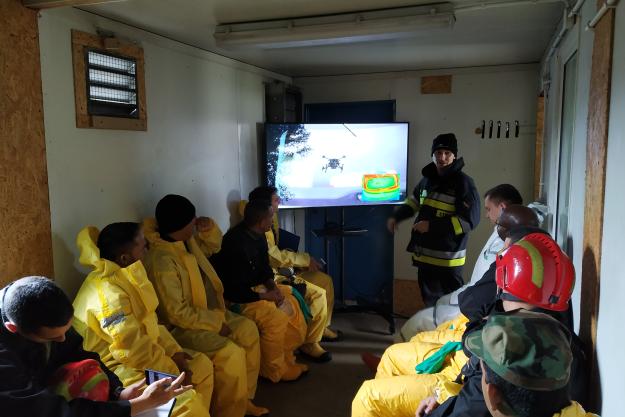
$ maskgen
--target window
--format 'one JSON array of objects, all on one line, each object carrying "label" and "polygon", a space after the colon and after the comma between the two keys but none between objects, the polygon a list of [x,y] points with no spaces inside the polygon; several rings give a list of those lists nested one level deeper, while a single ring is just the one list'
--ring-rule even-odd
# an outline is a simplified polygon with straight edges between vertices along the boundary
[{"label": "window", "polygon": [[143,50],[135,45],[123,43],[113,38],[105,38],[73,30],[72,36],[75,99],[76,103],[76,125],[80,128],[96,128],[130,130],[147,130],[147,124],[145,100]]}]

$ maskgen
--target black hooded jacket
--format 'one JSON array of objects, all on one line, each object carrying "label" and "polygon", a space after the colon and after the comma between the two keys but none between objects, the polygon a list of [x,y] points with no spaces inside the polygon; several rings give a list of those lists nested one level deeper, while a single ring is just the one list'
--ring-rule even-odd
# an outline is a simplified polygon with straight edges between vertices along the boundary
[{"label": "black hooded jacket", "polygon": [[424,220],[429,221],[429,231],[423,234],[413,231],[407,250],[414,253],[413,262],[417,265],[421,263],[447,267],[462,266],[464,262],[469,231],[473,230],[479,224],[480,216],[480,198],[472,178],[462,172],[464,165],[463,157],[454,161],[440,176],[433,162],[425,166],[422,170],[423,177],[415,188],[411,197],[394,212],[393,217],[398,221],[411,217],[417,213],[415,223]]},{"label": "black hooded jacket", "polygon": [[[126,401],[115,401],[122,387],[120,380],[100,362],[99,356],[95,353],[83,351],[81,336],[71,328],[66,334],[65,342],[50,342],[48,352],[45,344],[33,342],[19,335],[10,332],[0,322],[0,414],[9,417],[130,417],[130,403]],[[86,359],[93,359],[98,361],[102,370],[108,375],[110,392],[110,402],[97,402],[85,399],[75,399],[69,402],[63,397],[53,393],[46,388],[48,379],[61,366],[68,363],[81,361]]]}]

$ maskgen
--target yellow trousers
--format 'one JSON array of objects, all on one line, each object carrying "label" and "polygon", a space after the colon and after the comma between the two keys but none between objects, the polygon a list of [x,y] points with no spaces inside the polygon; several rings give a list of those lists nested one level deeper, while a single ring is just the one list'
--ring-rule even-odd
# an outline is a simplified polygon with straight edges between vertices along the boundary
[{"label": "yellow trousers", "polygon": [[[295,283],[306,283],[306,289],[304,298],[312,316],[310,320],[307,324],[307,331],[304,344],[317,343],[321,341],[323,334],[328,322],[327,293],[324,289],[310,282],[306,281],[301,276],[295,276]],[[281,278],[282,277],[278,277],[278,283]]]},{"label": "yellow trousers", "polygon": [[454,319],[441,324],[435,330],[418,333],[408,342],[394,344],[387,348],[382,357],[377,369],[376,378],[380,378],[404,375],[416,375],[415,366],[437,351],[443,345],[450,341],[461,341],[468,321],[465,316],[459,316]]},{"label": "yellow trousers", "polygon": [[289,367],[295,363],[294,350],[303,344],[307,333],[307,327],[304,316],[300,309],[297,301],[291,292],[291,286],[278,285],[285,298],[282,308],[277,307],[275,303],[263,300],[242,305],[242,314],[256,323],[260,334],[260,350],[261,354],[260,367],[260,375],[274,382],[278,382]]},{"label": "yellow trousers", "polygon": [[171,332],[180,345],[204,352],[213,361],[215,386],[210,413],[219,417],[244,417],[247,405],[247,400],[253,398],[256,387],[260,364],[260,351],[258,330],[253,322],[243,317],[230,312],[226,312],[226,321],[232,332],[228,337],[223,337],[215,333],[202,330],[193,330],[176,328]]},{"label": "yellow trousers", "polygon": [[461,350],[448,355],[441,371],[435,374],[416,374],[415,366],[436,352],[448,341],[461,341],[466,326],[467,318],[460,317],[451,321],[441,324],[436,330],[420,333],[413,337],[410,342],[395,344],[388,348],[385,352],[378,367],[375,379],[366,381],[361,386],[352,403],[352,417],[393,416],[414,417],[416,409],[421,401],[429,396],[435,395],[440,399],[446,398],[452,395],[457,395],[459,385],[453,383],[468,359]]},{"label": "yellow trousers", "polygon": [[[172,413],[172,417],[209,417],[209,410],[214,386],[213,373],[213,365],[209,358],[202,354],[185,348],[185,352],[193,357],[189,362],[189,367],[193,373],[192,378],[194,389],[188,391],[177,397],[175,406]],[[125,386],[135,383],[145,378],[145,373],[141,370],[127,367],[123,365],[118,365],[113,370]],[[165,370],[156,369],[170,374],[173,370],[169,369]]]},{"label": "yellow trousers", "polygon": [[324,327],[330,326],[332,318],[334,303],[334,290],[332,278],[327,274],[320,271],[313,272],[309,271],[305,271],[297,275],[302,278],[309,283],[313,284],[321,289],[325,290],[325,295],[327,307],[327,317],[326,322]]}]

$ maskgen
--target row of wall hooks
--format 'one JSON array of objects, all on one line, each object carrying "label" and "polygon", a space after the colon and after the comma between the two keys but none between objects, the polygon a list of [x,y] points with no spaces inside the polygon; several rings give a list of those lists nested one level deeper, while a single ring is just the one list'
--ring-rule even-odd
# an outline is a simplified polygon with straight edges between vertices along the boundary
[{"label": "row of wall hooks", "polygon": [[476,133],[481,135],[481,139],[489,138],[487,139],[498,138],[511,138],[513,134],[515,139],[519,137],[519,130],[520,128],[518,119],[513,122],[505,121],[506,122],[490,120],[488,122],[482,119],[480,128],[476,129]]}]

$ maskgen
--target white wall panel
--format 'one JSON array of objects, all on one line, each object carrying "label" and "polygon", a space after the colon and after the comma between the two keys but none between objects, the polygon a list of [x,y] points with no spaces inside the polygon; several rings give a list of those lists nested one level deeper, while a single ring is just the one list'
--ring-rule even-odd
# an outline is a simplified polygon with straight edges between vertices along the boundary
[{"label": "white wall panel", "polygon": [[[113,221],[139,221],[146,216],[153,215],[155,204],[166,193],[184,194],[195,203],[199,214],[212,216],[224,230],[230,226],[233,203],[258,183],[257,140],[257,126],[264,118],[264,82],[273,74],[219,57],[76,9],[43,11],[40,20],[40,39],[55,274],[57,280],[71,295],[76,291],[86,270],[78,265],[74,240],[81,227],[91,224],[101,227]],[[145,57],[148,124],[147,132],[82,129],[75,128],[71,47],[71,28],[94,33],[96,27],[114,31],[118,36],[136,41],[144,48]],[[277,74],[273,78],[285,79]]]}]

